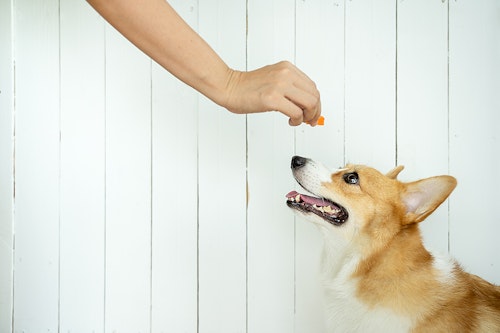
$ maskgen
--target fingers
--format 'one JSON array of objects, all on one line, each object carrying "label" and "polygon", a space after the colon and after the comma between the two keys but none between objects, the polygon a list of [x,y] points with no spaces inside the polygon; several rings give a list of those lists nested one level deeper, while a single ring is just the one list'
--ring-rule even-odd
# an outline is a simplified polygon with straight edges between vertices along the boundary
[{"label": "fingers", "polygon": [[311,124],[315,124],[321,115],[321,105],[320,101],[319,94],[311,93],[303,89],[293,88],[284,96],[302,110],[302,115],[303,121]]},{"label": "fingers", "polygon": [[[294,126],[298,125],[302,122],[306,122],[312,126],[316,125],[318,120],[321,115],[321,109],[320,94],[314,82],[304,73],[298,68],[292,64],[286,61],[277,64],[285,67],[283,80],[291,80],[287,82],[292,82],[292,85],[285,94],[286,98],[302,111],[302,120],[298,123],[300,117],[295,114],[297,113],[289,114],[290,118],[289,124]],[[286,114],[284,110],[278,110]],[[293,112],[297,112],[295,108]]]},{"label": "fingers", "polygon": [[319,103],[319,107],[317,108],[314,116],[310,116],[312,113],[298,106],[290,100],[285,98],[278,106],[277,104],[276,110],[280,112],[289,117],[289,126],[297,126],[303,123],[306,123],[314,127],[318,124],[318,121],[321,116],[321,103]]},{"label": "fingers", "polygon": [[[321,116],[321,102],[319,102],[316,114],[310,121],[307,121],[305,122],[313,127],[319,124],[320,125],[324,125],[324,117]],[[321,120],[321,124],[320,122]]]},{"label": "fingers", "polygon": [[292,102],[288,99],[282,97],[275,103],[273,109],[289,117],[289,122],[290,126],[297,126],[304,122],[304,117],[303,110],[298,106]]}]

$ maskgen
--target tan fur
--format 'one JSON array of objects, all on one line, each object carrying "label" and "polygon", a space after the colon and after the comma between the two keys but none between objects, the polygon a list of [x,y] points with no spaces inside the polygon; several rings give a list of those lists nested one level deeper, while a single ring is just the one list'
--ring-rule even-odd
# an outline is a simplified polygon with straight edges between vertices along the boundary
[{"label": "tan fur", "polygon": [[[389,309],[402,317],[411,319],[412,327],[411,332],[500,332],[500,288],[476,276],[466,273],[457,263],[451,264],[449,275],[445,276],[434,264],[435,258],[423,246],[418,224],[434,211],[449,195],[456,186],[456,180],[449,176],[440,176],[409,183],[400,182],[395,178],[403,168],[398,167],[384,175],[372,168],[358,165],[349,165],[340,172],[333,173],[329,182],[322,181],[316,194],[338,203],[348,210],[349,218],[342,227],[326,224],[322,228],[328,232],[342,233],[351,251],[361,258],[350,278],[356,284],[356,297],[369,308],[378,308]],[[347,184],[342,176],[350,172],[357,172],[360,180],[358,185]]]}]

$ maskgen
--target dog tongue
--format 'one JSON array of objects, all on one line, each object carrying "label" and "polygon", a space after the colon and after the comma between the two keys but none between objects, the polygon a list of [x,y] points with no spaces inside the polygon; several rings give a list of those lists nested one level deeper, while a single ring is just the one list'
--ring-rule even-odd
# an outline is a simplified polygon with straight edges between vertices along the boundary
[{"label": "dog tongue", "polygon": [[323,206],[327,206],[332,204],[325,200],[321,198],[319,198],[313,197],[302,194],[299,193],[295,191],[291,191],[285,196],[288,198],[293,197],[297,197],[295,196],[300,195],[300,199],[304,202],[312,205]]}]

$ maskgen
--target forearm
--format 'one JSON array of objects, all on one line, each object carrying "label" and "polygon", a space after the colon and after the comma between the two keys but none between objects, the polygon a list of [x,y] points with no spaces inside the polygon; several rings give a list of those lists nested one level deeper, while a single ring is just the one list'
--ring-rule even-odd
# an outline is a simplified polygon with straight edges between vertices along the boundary
[{"label": "forearm", "polygon": [[205,95],[216,103],[224,105],[227,86],[233,72],[204,40],[192,29],[185,22],[172,8],[165,0],[87,0],[91,5],[112,25],[125,36],[135,45],[159,64],[179,79]]},{"label": "forearm", "polygon": [[178,78],[220,105],[235,113],[251,113],[273,111],[278,111],[289,117],[290,125],[298,125],[304,121],[314,125],[321,114],[320,96],[315,84],[295,66],[287,61],[263,67],[249,72],[235,71],[228,67],[207,43],[193,30],[184,21],[165,0],[87,0],[91,5],[111,24],[129,40],[158,63]]}]

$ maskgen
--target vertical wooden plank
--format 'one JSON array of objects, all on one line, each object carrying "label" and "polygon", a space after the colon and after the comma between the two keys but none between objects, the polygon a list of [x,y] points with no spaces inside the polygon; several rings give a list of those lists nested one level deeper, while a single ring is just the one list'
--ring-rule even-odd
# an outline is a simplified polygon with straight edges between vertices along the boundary
[{"label": "vertical wooden plank", "polygon": [[[152,332],[178,332],[193,333],[197,332],[197,286],[198,282],[197,261],[198,185],[197,181],[198,109],[198,98],[197,92],[172,76],[157,64],[153,66],[152,112],[153,150],[153,191],[152,288]],[[198,9],[196,0],[186,1],[178,0],[171,3],[182,17],[195,29],[197,24]]]},{"label": "vertical wooden plank", "polygon": [[366,164],[384,170],[394,167],[395,160],[396,132],[395,134],[396,103],[396,1],[353,0],[346,1],[345,36],[345,108],[346,112],[345,121],[346,125],[345,131],[346,159],[347,163],[357,163]]},{"label": "vertical wooden plank", "polygon": [[[244,332],[246,328],[246,186],[246,124],[244,116],[232,114],[202,97],[199,107],[199,265],[199,331],[204,333],[209,332]],[[219,0],[199,2],[199,32],[231,67],[241,70],[245,67],[246,1]]]},{"label": "vertical wooden plank", "polygon": [[[296,4],[296,64],[309,76],[315,81],[321,94],[322,102],[322,112],[326,119],[325,126],[312,128],[306,125],[302,125],[296,129],[296,154],[315,159],[334,169],[344,164],[344,9],[344,1],[308,1],[298,0]],[[323,291],[319,275],[320,269],[319,265],[322,246],[322,238],[316,227],[301,218],[297,218],[296,227],[296,257],[295,261],[296,291],[296,306],[295,332],[325,332],[325,321],[322,295]],[[289,168],[286,172],[292,178]]]},{"label": "vertical wooden plank", "polygon": [[105,100],[104,23],[101,17],[85,2],[69,0],[61,2],[61,58],[60,62],[61,74],[61,174],[60,271],[60,330],[64,332],[104,332],[104,279],[105,153]]},{"label": "vertical wooden plank", "polygon": [[[315,81],[321,94],[322,112],[326,119],[324,126],[311,127],[304,124],[296,128],[296,152],[300,155],[317,159],[326,165],[337,167],[344,164],[344,151],[345,93],[344,20],[345,9],[343,1],[296,1],[296,65]],[[322,45],[321,50],[317,46]]]},{"label": "vertical wooden plank", "polygon": [[500,143],[499,139],[500,127],[500,102],[498,95],[500,88],[500,22],[498,18],[500,2],[493,0],[483,1],[450,1],[450,8],[450,166],[451,174],[458,178],[458,186],[450,201],[450,249],[466,269],[500,285],[500,245],[497,239],[500,229],[500,218],[497,211],[500,185],[500,178],[496,176],[500,167]]},{"label": "vertical wooden plank", "polygon": [[106,30],[106,218],[106,257],[105,330],[111,332],[146,332],[150,330],[151,256],[151,61],[116,31],[109,26]]},{"label": "vertical wooden plank", "polygon": [[[294,263],[294,218],[285,204],[284,197],[295,185],[289,169],[290,159],[294,152],[294,129],[288,125],[288,119],[279,113],[273,112],[268,114],[248,115],[248,333],[294,332],[294,302],[295,298]],[[250,70],[283,60],[293,61],[295,46],[295,4],[291,1],[275,1],[255,0],[248,2],[248,39],[247,43],[248,69]]]},{"label": "vertical wooden plank", "polygon": [[12,332],[13,281],[13,222],[14,172],[13,168],[14,160],[14,120],[14,80],[13,44],[12,13],[12,1],[1,1],[0,6],[0,44],[3,48],[0,52],[0,162],[0,267],[3,267],[0,271],[0,332]]},{"label": "vertical wooden plank", "polygon": [[[448,173],[448,83],[447,16],[448,6],[446,2],[430,0],[411,0],[398,3],[398,31],[397,102],[397,126],[398,164],[405,165],[406,169],[400,176],[400,180],[413,180]],[[448,227],[447,204],[443,204],[437,211],[421,224],[424,240],[429,249],[447,252]]]},{"label": "vertical wooden plank", "polygon": [[16,104],[15,125],[15,230],[14,321],[14,331],[35,332],[33,331],[56,332],[58,328],[59,288],[59,123],[59,1],[30,1],[15,3],[15,83]]}]

